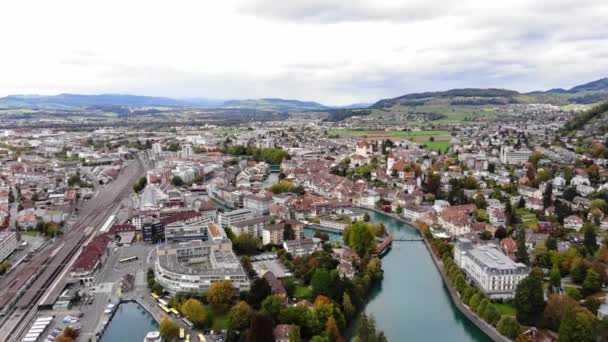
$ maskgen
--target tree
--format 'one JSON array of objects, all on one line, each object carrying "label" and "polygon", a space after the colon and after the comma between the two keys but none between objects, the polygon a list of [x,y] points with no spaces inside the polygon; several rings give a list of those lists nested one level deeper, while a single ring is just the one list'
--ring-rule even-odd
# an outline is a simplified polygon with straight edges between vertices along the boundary
[{"label": "tree", "polygon": [[369,213],[365,212],[363,219],[363,221],[367,223],[368,222],[369,222],[371,218],[370,217]]},{"label": "tree", "polygon": [[208,312],[199,301],[193,298],[190,298],[183,303],[180,308],[181,313],[189,320],[196,325],[200,327],[204,326],[208,322],[209,318],[209,314]]},{"label": "tree", "polygon": [[267,281],[263,278],[257,278],[252,282],[250,290],[247,299],[247,303],[256,309],[259,309],[261,304],[263,300],[271,294],[271,290],[270,286]]},{"label": "tree", "polygon": [[301,342],[301,338],[300,329],[297,325],[291,325],[289,333],[289,342]]},{"label": "tree", "polygon": [[326,332],[329,338],[329,342],[339,342],[344,341],[344,339],[341,334],[336,321],[334,317],[330,316],[327,321],[326,326]]},{"label": "tree", "polygon": [[311,280],[312,291],[314,296],[323,295],[327,296],[332,297],[333,293],[333,286],[331,277],[329,271],[325,269],[317,269],[314,273]]},{"label": "tree", "polygon": [[162,338],[167,341],[171,341],[177,338],[179,334],[179,326],[170,319],[166,317],[160,323],[159,331]]},{"label": "tree", "polygon": [[522,323],[528,325],[533,325],[537,324],[544,310],[543,278],[542,271],[534,269],[527,277],[520,281],[517,286],[514,301],[514,305],[517,311],[517,320]]},{"label": "tree", "polygon": [[487,207],[487,202],[484,195],[480,193],[476,195],[474,203],[478,209],[486,209]]},{"label": "tree", "polygon": [[503,315],[499,321],[497,325],[497,330],[503,335],[512,339],[516,338],[520,334],[521,328],[519,324],[516,319],[511,316]]},{"label": "tree", "polygon": [[475,293],[471,298],[469,302],[469,306],[470,308],[473,312],[477,312],[477,309],[483,297],[480,293]]},{"label": "tree", "polygon": [[549,293],[558,293],[561,289],[561,273],[558,267],[553,267],[549,275],[549,280],[548,289]]},{"label": "tree", "polygon": [[595,334],[595,316],[587,310],[583,308],[572,308],[566,312],[560,324],[558,342],[592,342],[596,341]]},{"label": "tree", "polygon": [[552,198],[553,189],[553,185],[551,181],[550,181],[546,183],[545,190],[543,194],[543,206],[545,209],[551,206],[553,201]]},{"label": "tree", "polygon": [[231,281],[227,280],[223,280],[212,284],[206,294],[208,302],[213,305],[218,307],[222,307],[228,304],[232,299],[234,295],[234,288]]},{"label": "tree", "polygon": [[547,239],[545,244],[549,251],[550,250],[557,251],[558,248],[557,243],[557,239],[552,235],[550,235]]},{"label": "tree", "polygon": [[345,244],[347,245],[361,256],[365,255],[373,249],[375,245],[374,235],[372,231],[373,227],[369,224],[359,221],[355,222],[346,228],[343,234]]},{"label": "tree", "polygon": [[526,234],[525,229],[522,225],[518,230],[516,238],[517,250],[515,254],[518,261],[525,264],[529,266],[530,265],[530,261],[526,245]]},{"label": "tree", "polygon": [[255,311],[244,301],[240,301],[229,310],[228,320],[230,329],[242,331],[246,329],[249,325],[251,317]]},{"label": "tree", "polygon": [[181,187],[184,183],[183,179],[179,176],[178,177],[177,175],[172,178],[172,184],[177,187]]},{"label": "tree", "polygon": [[581,257],[576,257],[572,263],[570,270],[570,276],[573,282],[577,284],[582,284],[586,276],[589,266],[586,260]]},{"label": "tree", "polygon": [[491,303],[489,303],[486,307],[483,312],[480,313],[482,318],[488,323],[492,325],[496,325],[498,321],[499,321],[501,317],[500,313],[495,306]]},{"label": "tree", "polygon": [[278,319],[280,312],[285,306],[285,298],[281,296],[277,295],[272,295],[265,298],[262,302],[261,306],[261,310],[269,315],[272,319],[276,321]]},{"label": "tree", "polygon": [[599,274],[592,269],[588,269],[585,279],[582,286],[582,294],[586,297],[597,292],[601,290],[602,282]]},{"label": "tree", "polygon": [[356,309],[351,300],[350,295],[346,291],[343,295],[342,308],[346,319],[349,320],[354,317],[355,313],[356,313]]},{"label": "tree", "polygon": [[267,315],[260,313],[256,313],[252,315],[248,332],[247,339],[248,342],[274,342],[273,329],[273,324],[271,319]]},{"label": "tree", "polygon": [[295,240],[296,238],[295,236],[295,232],[291,224],[286,223],[284,226],[283,235],[283,240],[286,241]]},{"label": "tree", "polygon": [[597,249],[598,248],[597,241],[597,233],[596,233],[594,225],[588,223],[586,224],[585,224],[583,228],[584,234],[584,244],[587,249],[589,252],[589,254],[593,255]]},{"label": "tree", "polygon": [[543,325],[549,328],[554,331],[558,331],[563,317],[567,311],[573,309],[579,305],[577,301],[566,295],[556,294],[552,294],[548,299],[543,315]]},{"label": "tree", "polygon": [[377,258],[373,258],[368,262],[366,272],[370,277],[372,281],[377,282],[381,281],[383,278],[384,272],[382,268],[382,263],[380,259],[376,257]]}]

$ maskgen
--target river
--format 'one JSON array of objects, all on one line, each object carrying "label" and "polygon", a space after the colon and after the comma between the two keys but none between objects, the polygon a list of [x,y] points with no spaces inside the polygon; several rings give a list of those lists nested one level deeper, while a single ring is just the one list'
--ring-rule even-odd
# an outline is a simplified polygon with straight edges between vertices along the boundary
[{"label": "river", "polygon": [[[389,341],[448,341],[452,342],[477,341],[490,342],[489,338],[473,324],[454,306],[438,272],[423,242],[401,242],[395,241],[391,250],[382,260],[384,272],[384,279],[381,285],[375,289],[365,309],[366,314],[373,316],[376,320],[378,328],[383,330]],[[404,237],[420,237],[416,229],[382,213],[370,212],[371,221],[384,224],[395,238]]]},{"label": "river", "polygon": [[142,341],[148,332],[158,330],[158,324],[150,314],[141,306],[137,303],[133,302],[124,302],[119,304],[114,315],[110,321],[100,340],[102,342],[123,342],[121,341],[137,342]]}]

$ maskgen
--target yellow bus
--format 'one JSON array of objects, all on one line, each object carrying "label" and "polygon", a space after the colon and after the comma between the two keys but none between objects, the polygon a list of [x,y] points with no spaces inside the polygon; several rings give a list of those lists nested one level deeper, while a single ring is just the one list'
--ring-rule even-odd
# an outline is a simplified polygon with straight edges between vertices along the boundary
[{"label": "yellow bus", "polygon": [[206,339],[203,334],[198,334],[199,341],[202,342],[206,342]]},{"label": "yellow bus", "polygon": [[162,304],[158,304],[158,305],[165,313],[170,314],[171,312],[166,306]]},{"label": "yellow bus", "polygon": [[158,300],[159,298],[159,296],[155,293],[151,293],[151,295],[154,300]]},{"label": "yellow bus", "polygon": [[170,308],[170,312],[176,316],[179,317],[180,315],[178,311],[174,308]]},{"label": "yellow bus", "polygon": [[182,340],[185,338],[185,330],[182,328],[180,328],[179,338]]}]

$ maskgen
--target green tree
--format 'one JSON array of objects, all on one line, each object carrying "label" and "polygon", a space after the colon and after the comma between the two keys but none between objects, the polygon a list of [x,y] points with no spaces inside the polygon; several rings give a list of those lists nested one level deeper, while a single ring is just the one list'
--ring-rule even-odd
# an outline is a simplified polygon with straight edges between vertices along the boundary
[{"label": "green tree", "polygon": [[545,190],[543,194],[543,206],[545,209],[551,206],[553,202],[552,198],[553,186],[552,182],[550,181],[546,183]]},{"label": "green tree", "polygon": [[561,289],[561,274],[560,269],[554,266],[551,271],[549,275],[549,280],[548,289],[549,293],[558,293]]},{"label": "green tree", "polygon": [[581,257],[576,257],[572,263],[570,271],[570,276],[573,282],[577,284],[582,284],[586,276],[589,266],[586,260]]},{"label": "green tree", "polygon": [[346,319],[349,320],[353,318],[356,312],[356,309],[351,300],[350,295],[346,291],[343,295],[342,307]]},{"label": "green tree", "polygon": [[289,342],[299,342],[303,341],[301,339],[300,327],[299,327],[296,325],[291,325],[289,333]]},{"label": "green tree", "polygon": [[232,307],[229,312],[228,317],[229,327],[234,330],[244,331],[249,325],[251,317],[255,311],[244,301],[240,301]]},{"label": "green tree", "polygon": [[594,254],[598,247],[597,242],[597,234],[594,225],[590,224],[591,223],[586,223],[583,228],[584,234],[584,244],[590,254]]},{"label": "green tree", "polygon": [[265,298],[262,302],[261,306],[261,310],[269,315],[272,319],[276,321],[278,319],[280,312],[285,306],[285,298],[281,296],[277,295],[272,295]]},{"label": "green tree", "polygon": [[187,300],[181,305],[180,310],[183,315],[189,320],[196,325],[200,327],[205,326],[209,319],[209,313],[198,300],[192,298]]},{"label": "green tree", "polygon": [[527,325],[535,325],[539,321],[544,310],[543,278],[542,271],[534,269],[527,277],[520,281],[517,286],[514,301],[514,305],[517,311],[517,320]]},{"label": "green tree", "polygon": [[511,316],[503,315],[500,319],[497,325],[497,331],[503,335],[512,339],[516,338],[521,332],[521,328],[519,324],[515,318]]},{"label": "green tree", "polygon": [[500,313],[497,309],[493,304],[489,303],[486,307],[483,312],[480,313],[482,318],[487,322],[492,325],[496,325],[501,317]]},{"label": "green tree", "polygon": [[476,195],[474,203],[478,209],[486,209],[487,207],[487,202],[484,195],[480,193]]},{"label": "green tree", "polygon": [[518,230],[517,232],[516,241],[517,246],[516,257],[518,261],[527,265],[530,265],[530,261],[526,245],[526,234],[525,229],[522,225]]},{"label": "green tree", "polygon": [[283,236],[283,240],[286,241],[294,240],[296,239],[295,232],[291,224],[286,223],[284,227]]},{"label": "green tree", "polygon": [[372,258],[368,263],[367,265],[366,272],[370,277],[372,281],[377,282],[382,280],[384,272],[382,268],[382,263],[380,259],[378,258]]},{"label": "green tree", "polygon": [[558,341],[561,342],[596,342],[595,333],[595,316],[585,309],[581,308],[574,308],[567,311],[564,316],[560,325]]},{"label": "green tree", "polygon": [[469,302],[469,306],[470,308],[473,312],[477,312],[477,309],[483,297],[480,293],[475,293],[471,298]]},{"label": "green tree", "polygon": [[179,326],[170,319],[165,317],[161,322],[159,327],[159,331],[162,338],[167,341],[171,341],[177,338],[179,334]]},{"label": "green tree", "polygon": [[316,269],[313,275],[311,280],[312,292],[315,297],[319,295],[324,295],[332,297],[334,284],[332,284],[332,280],[329,271],[325,269]]},{"label": "green tree", "polygon": [[259,309],[261,304],[263,300],[271,294],[271,290],[270,286],[267,281],[263,278],[257,278],[252,282],[249,293],[247,297],[247,301],[249,305],[256,309]]},{"label": "green tree", "polygon": [[600,291],[602,286],[602,281],[599,274],[592,269],[588,269],[585,279],[582,286],[582,293],[585,297]]},{"label": "green tree", "polygon": [[181,187],[184,183],[183,179],[179,176],[178,177],[177,175],[172,178],[172,184],[177,187]]},{"label": "green tree", "polygon": [[346,228],[343,235],[345,244],[355,251],[361,256],[368,254],[375,246],[374,234],[373,234],[371,225],[360,221],[357,221],[352,224]]}]

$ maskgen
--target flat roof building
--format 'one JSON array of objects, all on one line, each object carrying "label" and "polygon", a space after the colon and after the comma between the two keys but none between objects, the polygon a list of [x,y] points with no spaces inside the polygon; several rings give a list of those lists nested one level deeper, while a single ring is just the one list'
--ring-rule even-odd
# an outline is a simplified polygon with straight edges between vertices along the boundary
[{"label": "flat roof building", "polygon": [[239,260],[232,250],[232,244],[229,239],[225,238],[219,241],[211,239],[207,241],[195,240],[178,243],[165,243],[157,246],[157,258],[155,264],[155,272],[156,280],[163,288],[171,293],[182,292],[197,292],[206,291],[213,283],[225,280],[230,280],[237,291],[246,291],[250,289],[250,281]]}]

